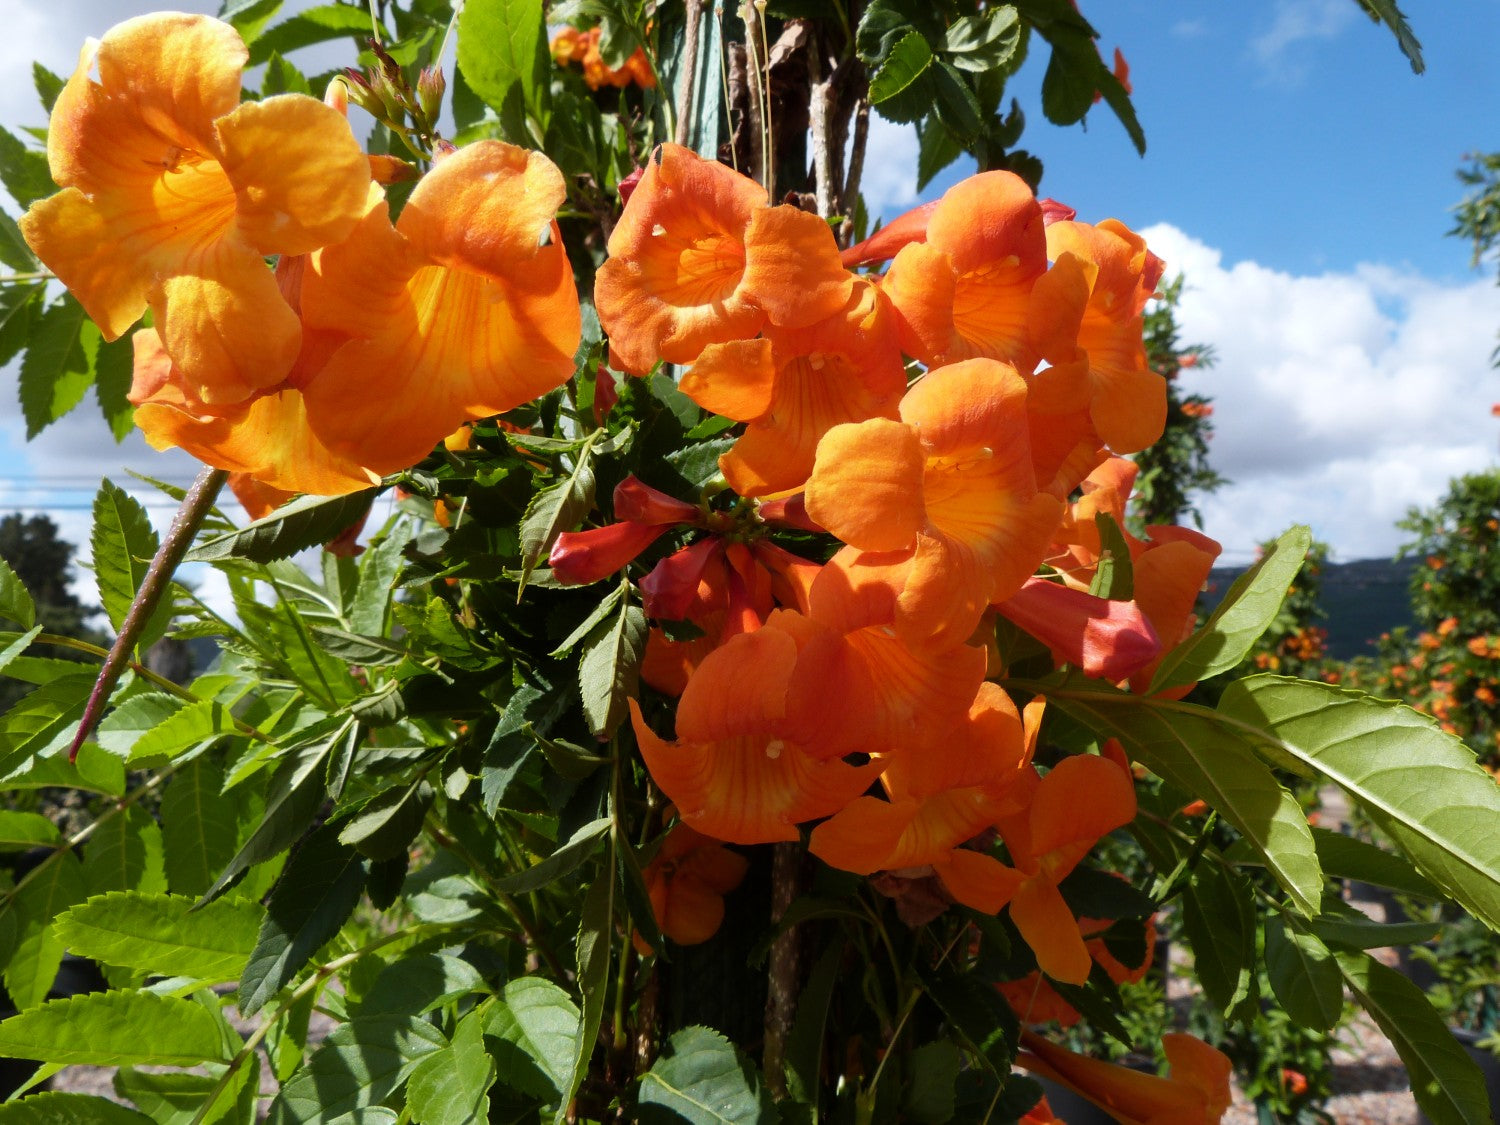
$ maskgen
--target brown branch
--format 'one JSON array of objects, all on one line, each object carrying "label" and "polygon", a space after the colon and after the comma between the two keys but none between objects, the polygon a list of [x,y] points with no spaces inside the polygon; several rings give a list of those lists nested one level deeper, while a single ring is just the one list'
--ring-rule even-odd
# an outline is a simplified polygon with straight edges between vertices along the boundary
[{"label": "brown branch", "polygon": [[162,598],[170,588],[171,579],[229,475],[226,471],[205,466],[185,496],[163,542],[152,561],[100,671],[69,751],[69,762],[75,761],[79,751],[101,716],[110,694],[130,662],[130,655]]},{"label": "brown branch", "polygon": [[758,14],[753,0],[743,0],[739,13],[745,29],[745,69],[749,94],[750,148],[749,167],[755,170],[756,177],[769,193],[773,190],[769,175],[768,128],[767,116],[768,106],[765,90],[765,61],[757,36]]},{"label": "brown branch", "polygon": [[684,53],[681,63],[680,78],[676,109],[676,126],[675,141],[679,146],[688,144],[690,115],[692,111],[697,80],[700,29],[703,0],[686,0],[686,19]]},{"label": "brown branch", "polygon": [[[769,984],[765,1016],[765,1035],[762,1065],[768,1088],[778,1101],[786,1096],[785,1059],[786,1047],[793,1025],[799,991],[799,946],[796,926],[787,929],[775,939],[769,954]],[[771,917],[774,924],[778,924],[798,894],[802,853],[799,843],[779,843],[773,848]]]},{"label": "brown branch", "polygon": [[814,165],[816,205],[820,217],[828,218],[835,214],[840,202],[833,157],[834,115],[833,75],[825,79],[822,70],[820,36],[814,35],[809,38],[807,52],[810,86],[809,112]]},{"label": "brown branch", "polygon": [[852,239],[854,228],[854,213],[859,197],[864,160],[868,138],[870,108],[867,93],[858,99],[854,117],[854,133],[842,200],[846,216],[840,232],[840,243],[847,247]]}]

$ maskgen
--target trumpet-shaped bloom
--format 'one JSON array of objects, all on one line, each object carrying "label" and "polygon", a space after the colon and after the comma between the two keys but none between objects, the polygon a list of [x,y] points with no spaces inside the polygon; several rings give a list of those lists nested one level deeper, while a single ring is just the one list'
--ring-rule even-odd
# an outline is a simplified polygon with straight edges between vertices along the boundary
[{"label": "trumpet-shaped bloom", "polygon": [[809,849],[832,866],[862,874],[921,867],[943,862],[957,848],[1003,816],[1017,812],[1026,787],[1019,782],[1029,765],[1040,720],[1041,703],[1029,706],[1024,720],[1003,690],[985,681],[963,721],[942,726],[934,724],[930,736],[888,757],[882,779],[890,800],[862,795],[813,831]]},{"label": "trumpet-shaped bloom", "polygon": [[159,13],[125,21],[83,47],[77,68],[55,102],[48,138],[49,168],[62,191],[33,205],[21,221],[22,231],[40,259],[62,279],[110,341],[125,333],[150,305],[159,334],[196,401],[231,405],[284,381],[299,353],[300,326],[263,261],[265,255],[301,255],[347,236],[365,212],[371,170],[339,112],[305,95],[283,95],[240,106],[240,74],[248,54],[236,30],[217,19],[174,13]]},{"label": "trumpet-shaped bloom", "polygon": [[874,283],[857,277],[848,303],[834,315],[803,329],[767,327],[761,339],[708,345],[681,383],[681,389],[706,410],[750,424],[732,449],[719,459],[728,484],[744,496],[762,496],[801,488],[812,471],[818,441],[834,425],[877,417],[895,418],[907,381],[888,304]]},{"label": "trumpet-shaped bloom", "polygon": [[1089,676],[1114,681],[1122,680],[1156,662],[1163,648],[1148,617],[1135,601],[1109,600],[1047,580],[1031,578],[1009,598],[995,605],[996,611],[1048,645],[1059,663],[1070,663]]},{"label": "trumpet-shaped bloom", "polygon": [[394,228],[381,201],[372,206],[348,240],[315,253],[304,286],[302,308],[307,326],[346,338],[304,390],[310,423],[328,448],[383,473],[412,465],[462,422],[504,412],[562,384],[571,374],[581,321],[571,270],[554,217],[566,194],[562,174],[545,156],[496,141],[481,141],[445,157],[414,189]]},{"label": "trumpet-shaped bloom", "polygon": [[795,676],[816,677],[817,669],[799,661],[799,648],[795,637],[779,629],[766,628],[732,637],[708,655],[694,672],[682,696],[677,713],[677,741],[660,739],[647,725],[635,700],[630,701],[632,720],[640,750],[654,781],[678,807],[684,821],[702,833],[730,843],[746,844],[796,840],[798,823],[831,815],[861,793],[880,769],[878,763],[854,766],[820,756],[820,747],[799,741],[799,717],[788,710],[788,695]]},{"label": "trumpet-shaped bloom", "polygon": [[1168,1077],[1147,1074],[1069,1051],[1025,1030],[1017,1065],[1064,1085],[1115,1117],[1123,1125],[1216,1125],[1231,1104],[1230,1083],[1232,1064],[1224,1054],[1193,1036],[1174,1032],[1162,1036],[1162,1045],[1171,1071]]},{"label": "trumpet-shaped bloom", "polygon": [[[658,926],[663,934],[680,945],[702,944],[718,931],[724,915],[724,896],[740,885],[749,867],[747,859],[682,823],[677,823],[669,832],[643,873],[646,888]],[[637,948],[646,953],[644,943],[637,939]]]},{"label": "trumpet-shaped bloom", "polygon": [[768,207],[765,191],[751,179],[672,143],[657,148],[609,239],[609,258],[596,274],[595,301],[616,367],[640,375],[660,361],[691,363],[708,344],[753,338],[767,321],[783,327],[804,327],[837,313],[849,300],[854,278],[843,268],[831,230],[818,216],[787,206]]},{"label": "trumpet-shaped bloom", "polygon": [[1055,497],[1036,491],[1027,433],[1026,383],[1011,366],[980,358],[930,372],[901,400],[900,421],[877,419],[834,427],[820,442],[813,474],[807,486],[807,512],[822,526],[861,552],[905,554],[911,558],[897,598],[896,630],[909,638],[967,639],[989,603],[1012,595],[1035,570],[1061,517],[1062,505]]},{"label": "trumpet-shaped bloom", "polygon": [[1013,173],[997,171],[975,175],[949,189],[928,216],[919,241],[917,223],[898,218],[891,235],[876,234],[865,253],[877,253],[903,239],[910,239],[897,253],[881,283],[896,310],[903,349],[931,368],[978,356],[1002,360],[1029,374],[1040,359],[1072,354],[1084,293],[1064,287],[1032,292],[1047,270],[1047,241],[1042,210],[1028,185]]},{"label": "trumpet-shaped bloom", "polygon": [[1096,226],[1074,222],[1056,222],[1046,227],[1047,250],[1056,260],[1044,286],[1045,299],[1039,298],[1039,308],[1073,316],[1080,295],[1086,300],[1077,329],[1077,346],[1071,356],[1055,351],[1047,357],[1054,365],[1039,374],[1034,387],[1039,411],[1062,415],[1086,409],[1101,443],[1118,453],[1138,452],[1161,437],[1166,417],[1166,381],[1148,365],[1142,340],[1142,312],[1162,275],[1163,262],[1148,251],[1142,239],[1116,220],[1106,220]]}]

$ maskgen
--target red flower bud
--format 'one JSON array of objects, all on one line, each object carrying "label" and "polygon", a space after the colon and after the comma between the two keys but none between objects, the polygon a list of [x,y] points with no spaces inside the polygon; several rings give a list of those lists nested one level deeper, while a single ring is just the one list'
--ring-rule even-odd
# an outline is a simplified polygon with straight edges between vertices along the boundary
[{"label": "red flower bud", "polygon": [[631,474],[615,488],[613,499],[616,519],[651,525],[694,524],[699,523],[700,511],[696,506],[677,499],[647,485]]},{"label": "red flower bud", "polygon": [[704,570],[720,556],[723,541],[715,535],[699,540],[663,559],[639,583],[643,596],[644,609],[648,616],[662,620],[679,621],[687,618],[697,594]]},{"label": "red flower bud", "polygon": [[1136,603],[1104,599],[1045,580],[1032,578],[1013,596],[995,606],[996,611],[1048,645],[1057,656],[1095,678],[1118,682],[1153,661],[1162,649],[1152,625]]},{"label": "red flower bud", "polygon": [[626,521],[599,528],[576,532],[564,532],[557,537],[549,555],[549,564],[558,580],[567,586],[592,583],[619,571],[668,530],[668,525],[651,525]]}]

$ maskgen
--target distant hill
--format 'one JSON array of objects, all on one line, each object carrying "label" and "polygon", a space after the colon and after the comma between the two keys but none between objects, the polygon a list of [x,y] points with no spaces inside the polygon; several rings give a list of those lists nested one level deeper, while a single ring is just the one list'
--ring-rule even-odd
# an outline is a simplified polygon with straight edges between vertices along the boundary
[{"label": "distant hill", "polygon": [[[1374,642],[1381,634],[1400,626],[1411,626],[1413,622],[1408,595],[1409,580],[1419,560],[1408,558],[1403,560],[1371,559],[1325,565],[1322,575],[1322,607],[1327,617],[1321,624],[1328,632],[1329,655],[1342,660],[1374,653]],[[1211,570],[1206,602],[1214,606],[1247,567],[1224,567]]]}]

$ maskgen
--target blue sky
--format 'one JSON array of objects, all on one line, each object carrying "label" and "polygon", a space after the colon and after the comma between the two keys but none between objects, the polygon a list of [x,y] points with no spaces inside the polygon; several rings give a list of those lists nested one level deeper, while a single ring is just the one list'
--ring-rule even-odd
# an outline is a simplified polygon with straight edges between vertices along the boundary
[{"label": "blue sky", "polygon": [[[1409,505],[1432,503],[1452,475],[1495,465],[1497,424],[1488,407],[1500,397],[1500,377],[1486,362],[1500,324],[1500,287],[1469,268],[1468,248],[1445,234],[1462,189],[1453,173],[1467,151],[1500,148],[1500,72],[1491,59],[1500,37],[1500,1],[1471,0],[1409,6],[1426,57],[1427,74],[1414,76],[1389,34],[1362,15],[1352,0],[1271,0],[1248,4],[1177,0],[1082,0],[1106,56],[1118,45],[1127,59],[1149,151],[1139,158],[1107,107],[1096,106],[1084,128],[1059,129],[1042,120],[1037,98],[1046,52],[1040,49],[1012,85],[1029,116],[1024,144],[1046,162],[1043,189],[1092,221],[1113,216],[1142,231],[1188,286],[1180,313],[1185,339],[1214,346],[1219,365],[1190,375],[1187,387],[1215,398],[1213,463],[1236,484],[1202,503],[1207,527],[1236,562],[1292,522],[1308,522],[1342,559],[1389,555],[1403,538],[1393,525]],[[117,448],[89,403],[28,446],[23,439],[12,371],[0,381],[0,508],[46,496],[58,504],[86,502],[104,473],[123,481],[122,463],[174,480],[192,476],[190,459],[150,453],[136,437]],[[156,5],[135,0],[0,0],[0,121],[11,126],[41,123],[29,75],[33,58],[66,74],[84,37]],[[909,128],[878,125],[865,184],[873,205],[893,215],[915,201],[915,138]],[[87,524],[79,512],[64,522],[74,540],[86,540]],[[179,7],[213,12],[218,0],[176,0]]]}]

